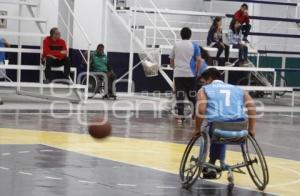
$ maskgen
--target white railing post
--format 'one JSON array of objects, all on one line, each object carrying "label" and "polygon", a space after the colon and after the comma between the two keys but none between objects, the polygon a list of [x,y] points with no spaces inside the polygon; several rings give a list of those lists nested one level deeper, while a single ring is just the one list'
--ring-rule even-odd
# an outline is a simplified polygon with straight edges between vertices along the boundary
[{"label": "white railing post", "polygon": [[85,89],[83,90],[85,90],[84,93],[84,102],[87,102],[88,98],[88,90],[89,84],[90,68],[90,49],[91,45],[89,43],[87,53],[87,57],[86,61],[87,65],[86,77],[87,77]]},{"label": "white railing post", "polygon": [[[19,51],[17,54],[17,62],[18,66],[17,73],[17,93],[20,93],[21,87],[20,89],[21,81],[21,71],[22,57],[22,53]],[[20,35],[18,38],[18,49],[21,49],[22,47],[22,39]],[[19,17],[22,17],[22,8],[23,8],[21,4],[19,6]],[[18,23],[18,32],[21,32],[21,20],[19,20]]]},{"label": "white railing post", "polygon": [[[134,41],[135,35],[136,17],[136,10],[134,10],[132,15],[132,11],[131,13],[130,22],[131,20],[129,28],[131,28],[132,25],[133,27],[130,34],[130,49],[129,66],[128,83],[128,93],[131,94],[132,92],[133,73],[134,55]],[[135,8],[137,4],[137,0],[135,0],[135,6],[134,4]]]},{"label": "white railing post", "polygon": [[104,9],[105,7],[104,14],[104,26],[103,39],[103,43],[106,48],[107,48],[107,42],[108,44],[107,39],[108,23],[108,2],[109,4],[108,0],[106,0],[104,4]]},{"label": "white railing post", "polygon": [[153,43],[152,47],[155,48],[156,42],[157,30],[156,32],[157,28],[157,13],[155,13],[154,16],[154,21],[153,28],[154,26],[153,31]]}]

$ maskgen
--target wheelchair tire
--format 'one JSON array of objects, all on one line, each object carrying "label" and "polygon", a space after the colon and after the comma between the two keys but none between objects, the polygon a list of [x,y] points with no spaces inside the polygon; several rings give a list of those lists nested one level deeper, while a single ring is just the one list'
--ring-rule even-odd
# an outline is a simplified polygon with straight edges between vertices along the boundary
[{"label": "wheelchair tire", "polygon": [[[88,94],[88,98],[92,98],[95,97],[95,96],[98,92],[99,87],[100,83],[98,77],[92,74],[89,77],[89,81]],[[88,76],[84,76],[81,83],[82,85],[86,85],[87,77]]]},{"label": "wheelchair tire", "polygon": [[[182,158],[179,171],[182,187],[186,189],[190,188],[196,181],[200,175],[202,171],[203,167],[203,163],[205,163],[207,154],[207,140],[206,138],[208,137],[206,133],[203,133],[202,136],[197,136],[192,138],[189,142],[186,148]],[[198,141],[200,141],[201,148],[201,154],[198,149],[198,156],[197,158],[193,156],[190,157],[191,152],[194,146],[197,142]],[[189,169],[187,165],[188,164],[194,162],[194,165],[191,164]],[[197,149],[200,146],[196,146]],[[201,157],[199,158],[200,153]]]},{"label": "wheelchair tire", "polygon": [[[267,163],[264,156],[262,151],[254,137],[253,137],[249,135],[245,143],[242,147],[243,157],[244,155],[244,161],[249,164],[247,164],[247,169],[249,173],[252,180],[259,190],[263,191],[266,187],[269,182],[269,173]],[[259,169],[254,166],[256,165],[260,165]]]}]

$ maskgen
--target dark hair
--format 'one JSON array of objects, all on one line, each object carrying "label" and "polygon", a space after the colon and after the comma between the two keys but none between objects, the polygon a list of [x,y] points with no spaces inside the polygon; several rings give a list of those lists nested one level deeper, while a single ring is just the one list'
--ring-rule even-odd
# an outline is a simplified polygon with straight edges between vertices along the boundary
[{"label": "dark hair", "polygon": [[208,65],[212,65],[213,63],[212,64],[212,59],[209,54],[207,50],[206,50],[202,47],[200,45],[201,54],[201,58],[205,60],[205,61]]},{"label": "dark hair", "polygon": [[247,10],[248,10],[248,5],[245,3],[240,6],[244,8]]},{"label": "dark hair", "polygon": [[222,19],[222,18],[217,16],[217,17],[214,18],[212,26],[215,28],[217,27],[217,23],[221,21]]},{"label": "dark hair", "polygon": [[240,21],[237,21],[237,20],[233,18],[231,22],[229,27],[233,32],[233,33],[237,34],[235,33],[239,34],[241,29],[241,27],[239,27],[236,31],[235,26],[235,24]]},{"label": "dark hair", "polygon": [[104,45],[102,44],[98,44],[97,49],[102,48],[104,48]]},{"label": "dark hair", "polygon": [[52,37],[58,29],[57,27],[52,27],[54,28],[51,28],[50,33],[51,38]]},{"label": "dark hair", "polygon": [[212,78],[214,80],[220,80],[221,78],[221,73],[215,68],[210,68],[206,70],[202,75],[202,76],[205,80],[209,80],[207,79]]},{"label": "dark hair", "polygon": [[180,34],[182,39],[185,40],[189,40],[191,38],[192,34],[192,32],[190,28],[188,27],[184,27],[183,29],[182,27]]}]

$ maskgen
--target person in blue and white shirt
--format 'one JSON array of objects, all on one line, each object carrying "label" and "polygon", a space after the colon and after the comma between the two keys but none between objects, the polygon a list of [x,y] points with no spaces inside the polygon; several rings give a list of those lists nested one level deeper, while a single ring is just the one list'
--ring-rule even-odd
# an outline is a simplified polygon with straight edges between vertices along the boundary
[{"label": "person in blue and white shirt", "polygon": [[[198,93],[198,97],[197,110],[195,124],[195,129],[193,135],[201,135],[203,130],[201,130],[202,125],[206,120],[209,124],[215,122],[243,122],[248,121],[248,133],[254,137],[256,133],[256,107],[254,102],[249,94],[239,87],[229,84],[224,83],[221,79],[222,77],[220,73],[217,69],[213,68],[209,68],[202,74],[205,84],[202,89]],[[216,160],[220,160],[221,164],[224,164],[225,160],[226,146],[225,144],[218,144],[212,143],[210,147],[209,164],[215,164]],[[209,168],[210,169],[204,172],[204,178],[213,179],[217,177],[217,170]],[[244,110],[244,106],[247,110],[247,116]]]},{"label": "person in blue and white shirt", "polygon": [[193,109],[196,101],[196,78],[197,72],[201,66],[201,54],[200,49],[198,44],[194,43],[190,40],[192,33],[191,29],[185,26],[180,32],[182,40],[174,44],[171,54],[169,56],[171,65],[174,69],[175,90],[176,96],[177,106],[179,119],[178,117],[177,121],[179,125],[185,120],[184,113],[184,104],[185,96],[187,96],[189,100],[193,105]]},{"label": "person in blue and white shirt", "polygon": [[[5,39],[1,38],[0,39],[0,48],[10,47],[9,46],[9,45],[7,41]],[[0,69],[0,81],[4,81],[6,76],[6,71],[4,69]],[[0,64],[4,64],[5,62],[5,52],[1,51],[0,52]]]}]

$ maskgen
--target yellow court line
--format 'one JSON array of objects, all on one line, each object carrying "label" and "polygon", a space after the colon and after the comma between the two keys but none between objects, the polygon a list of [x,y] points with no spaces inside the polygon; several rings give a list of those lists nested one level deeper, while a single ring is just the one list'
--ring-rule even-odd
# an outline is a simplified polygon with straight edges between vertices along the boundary
[{"label": "yellow court line", "polygon": [[[95,140],[86,134],[46,131],[19,130],[15,129],[0,128],[0,144],[42,144],[65,150],[115,161],[154,169],[175,174],[179,173],[178,172],[181,157],[186,146],[185,144],[180,144],[142,139],[111,137],[104,140]],[[267,160],[270,172],[270,183],[265,192],[270,192],[282,195],[297,195],[300,191],[300,162],[291,160],[271,157],[267,157]],[[249,187],[255,190],[256,189],[248,175],[235,174],[235,181],[238,186],[245,187]],[[236,163],[242,161],[241,152],[228,151],[227,155],[229,163]],[[225,173],[222,178],[216,182],[227,184],[226,175]]]}]

